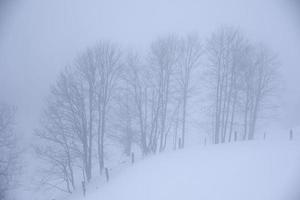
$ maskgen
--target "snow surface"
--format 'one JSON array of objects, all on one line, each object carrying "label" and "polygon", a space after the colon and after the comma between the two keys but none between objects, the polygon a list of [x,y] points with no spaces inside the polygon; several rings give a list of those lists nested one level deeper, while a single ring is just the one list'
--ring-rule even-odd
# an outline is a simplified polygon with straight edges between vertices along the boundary
[{"label": "snow surface", "polygon": [[240,142],[232,144],[220,145],[212,145],[204,147],[195,147],[174,152],[169,152],[154,156],[149,157],[119,172],[117,176],[113,176],[110,182],[96,189],[90,190],[85,198],[79,193],[70,196],[68,200],[79,200],[83,199],[88,200],[300,200],[300,142],[286,141],[281,142],[277,141],[255,141],[253,142]]}]

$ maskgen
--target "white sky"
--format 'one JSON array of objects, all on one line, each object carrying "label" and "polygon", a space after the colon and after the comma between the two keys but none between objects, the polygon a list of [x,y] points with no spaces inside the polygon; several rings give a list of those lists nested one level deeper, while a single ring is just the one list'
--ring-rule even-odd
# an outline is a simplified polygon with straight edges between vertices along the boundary
[{"label": "white sky", "polygon": [[153,39],[159,35],[171,33],[185,33],[193,31],[197,31],[204,40],[213,31],[222,25],[232,25],[238,27],[252,40],[265,43],[273,50],[278,53],[282,66],[283,84],[284,88],[281,103],[282,101],[279,124],[287,127],[300,126],[300,42],[299,15],[294,14],[298,9],[292,9],[297,4],[291,4],[292,0],[200,0],[65,0],[12,0],[0,5],[0,98],[18,106],[18,129],[20,133],[29,136],[38,123],[38,119],[44,100],[49,92],[49,86],[54,83],[59,70],[71,62],[74,57],[86,47],[95,43],[101,39],[109,39],[119,42],[124,45],[130,44],[137,47],[145,47]]}]

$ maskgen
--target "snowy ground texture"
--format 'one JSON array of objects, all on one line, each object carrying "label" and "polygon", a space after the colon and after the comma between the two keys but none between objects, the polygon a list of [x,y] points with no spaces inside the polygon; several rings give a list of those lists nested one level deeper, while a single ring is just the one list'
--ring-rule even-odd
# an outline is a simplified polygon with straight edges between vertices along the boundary
[{"label": "snowy ground texture", "polygon": [[190,148],[174,152],[164,153],[160,155],[147,158],[125,169],[116,176],[112,177],[110,182],[88,193],[84,199],[81,194],[77,193],[69,197],[70,200],[79,200],[83,199],[88,200],[300,200],[300,142],[290,141],[254,141],[252,142],[239,142],[234,144],[218,145],[212,145],[204,147]]}]

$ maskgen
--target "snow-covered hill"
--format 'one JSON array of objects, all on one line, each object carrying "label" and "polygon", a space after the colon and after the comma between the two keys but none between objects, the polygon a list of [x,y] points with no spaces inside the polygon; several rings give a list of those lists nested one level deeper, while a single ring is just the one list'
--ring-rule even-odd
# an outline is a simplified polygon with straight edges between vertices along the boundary
[{"label": "snow-covered hill", "polygon": [[167,153],[147,158],[124,170],[112,179],[109,183],[92,191],[84,198],[78,194],[69,197],[70,200],[78,200],[82,199],[89,200],[296,200],[300,199],[300,179],[300,143],[287,141],[283,142],[274,142],[257,141],[255,142],[242,142],[233,144],[221,145],[214,145],[203,147],[191,148],[179,151]]}]

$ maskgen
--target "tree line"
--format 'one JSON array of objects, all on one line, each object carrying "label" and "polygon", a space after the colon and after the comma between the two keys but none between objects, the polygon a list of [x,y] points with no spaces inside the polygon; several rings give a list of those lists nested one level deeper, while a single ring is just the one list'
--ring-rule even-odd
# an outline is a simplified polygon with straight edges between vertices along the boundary
[{"label": "tree line", "polygon": [[197,95],[194,89],[199,83],[199,69],[205,73],[209,94],[207,98],[209,102],[209,124],[211,124],[209,134],[211,143],[216,144],[233,141],[234,135],[236,140],[251,140],[255,138],[255,131],[261,115],[273,96],[276,87],[276,81],[278,77],[276,56],[266,47],[252,43],[239,31],[230,27],[223,27],[212,34],[206,42],[202,42],[196,34],[191,34],[181,37],[173,35],[158,38],[152,42],[146,55],[132,51],[125,51],[117,44],[107,41],[102,41],[89,48],[75,58],[74,62],[65,68],[60,74],[56,82],[52,87],[43,112],[39,128],[35,132],[39,142],[35,148],[38,157],[44,161],[43,171],[45,175],[44,183],[52,187],[71,193],[81,181],[89,183],[95,173],[102,175],[106,166],[106,161],[110,154],[108,143],[112,140],[117,141],[117,148],[122,150],[126,156],[130,156],[134,146],[138,147],[140,153],[144,156],[161,152],[168,148],[173,149],[184,148],[186,144],[189,108],[198,109],[189,101]]}]

